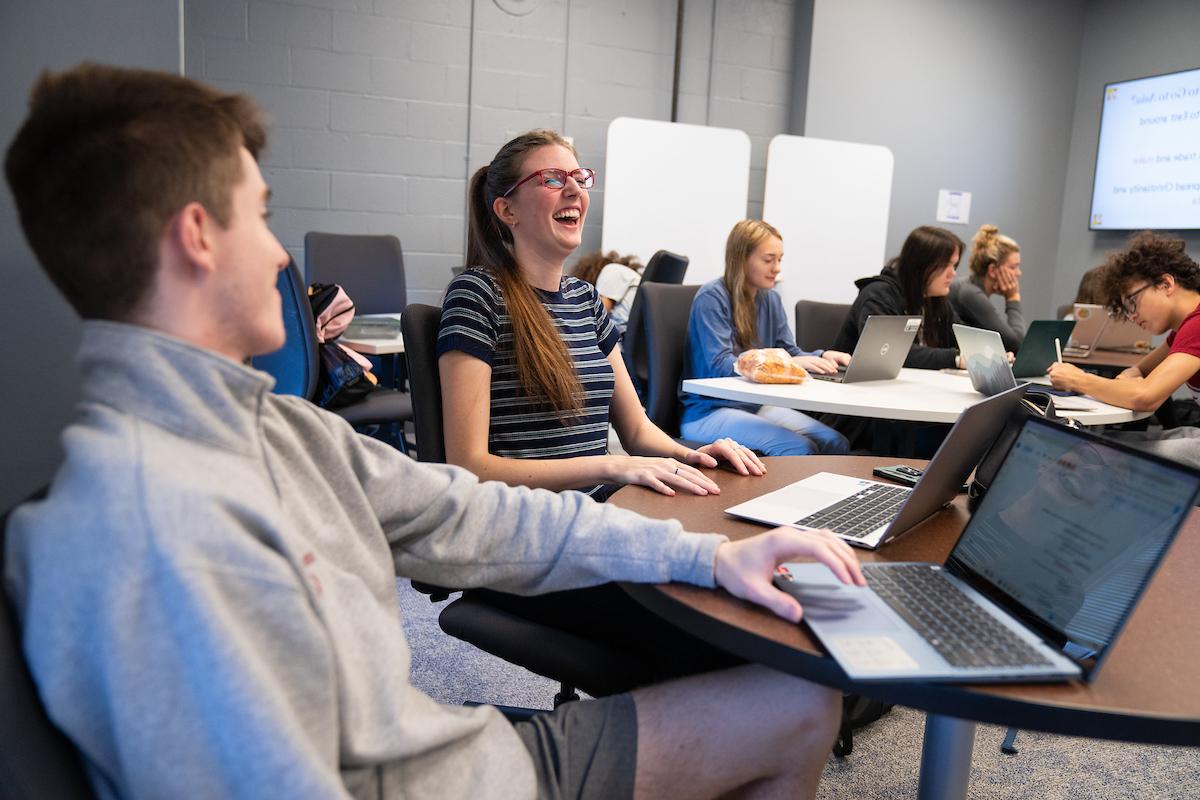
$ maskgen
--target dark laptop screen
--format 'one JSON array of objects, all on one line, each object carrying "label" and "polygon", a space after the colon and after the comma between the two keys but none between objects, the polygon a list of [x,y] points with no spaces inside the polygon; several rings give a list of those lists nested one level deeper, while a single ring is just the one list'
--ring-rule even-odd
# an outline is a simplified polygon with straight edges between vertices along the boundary
[{"label": "dark laptop screen", "polygon": [[991,587],[979,587],[1012,610],[1041,623],[1084,650],[1100,651],[1116,636],[1200,490],[1200,475],[1188,469],[1067,428],[1030,419],[1026,423],[950,557],[950,565],[956,572],[966,568],[969,580],[982,577]]}]

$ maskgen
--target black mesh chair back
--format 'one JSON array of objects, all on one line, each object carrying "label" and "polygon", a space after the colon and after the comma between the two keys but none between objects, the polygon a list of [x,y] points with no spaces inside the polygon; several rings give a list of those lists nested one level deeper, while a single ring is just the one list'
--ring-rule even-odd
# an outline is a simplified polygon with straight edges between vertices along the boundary
[{"label": "black mesh chair back", "polygon": [[[71,743],[50,721],[41,702],[24,658],[16,618],[5,593],[0,586],[0,710],[0,790],[0,800],[34,800],[38,798],[91,798],[95,796],[87,780],[79,753]],[[0,520],[0,577],[4,574],[5,540],[9,511]],[[38,499],[46,494],[43,489],[31,499]]]},{"label": "black mesh chair back", "polygon": [[442,398],[436,351],[437,334],[441,313],[440,307],[421,304],[411,304],[404,311],[401,324],[409,370],[409,386],[412,403],[418,461],[444,463],[446,459],[443,432]]},{"label": "black mesh chair back", "polygon": [[[622,354],[632,381],[640,397],[645,401],[648,367],[648,355],[644,344],[641,339],[644,328],[641,292],[639,288],[632,305],[625,334],[622,343]],[[689,261],[688,257],[660,249],[651,258],[642,272],[641,286],[649,283],[682,284],[685,276]]]},{"label": "black mesh chair back", "polygon": [[284,346],[273,353],[252,358],[254,368],[270,373],[276,380],[275,393],[289,394],[311,399],[316,393],[319,369],[315,326],[305,284],[298,267],[292,260],[288,266],[277,275],[277,287],[282,299],[282,310],[286,337]]},{"label": "black mesh chair back", "polygon": [[336,283],[341,285],[355,304],[357,314],[399,313],[407,306],[403,257],[399,239],[391,235],[368,235],[310,232],[305,235],[306,276],[309,283]]},{"label": "black mesh chair back", "polygon": [[805,351],[831,348],[852,307],[848,304],[840,304],[803,300],[798,300],[795,307],[795,338],[798,346]]},{"label": "black mesh chair back", "polygon": [[650,283],[642,285],[639,291],[642,301],[645,345],[648,356],[648,372],[646,388],[646,407],[649,420],[670,436],[679,436],[680,403],[679,394],[687,342],[687,328],[692,301],[700,286]]}]

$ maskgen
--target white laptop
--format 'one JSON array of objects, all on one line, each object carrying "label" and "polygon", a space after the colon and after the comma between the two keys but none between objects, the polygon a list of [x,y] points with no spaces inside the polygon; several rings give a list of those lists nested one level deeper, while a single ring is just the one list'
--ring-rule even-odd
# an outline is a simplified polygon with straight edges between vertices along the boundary
[{"label": "white laptop", "polygon": [[1008,452],[990,488],[943,566],[929,563],[864,563],[868,587],[844,586],[820,563],[788,563],[777,570],[775,584],[794,595],[804,607],[804,621],[851,679],[858,681],[1012,682],[1094,677],[1200,492],[1200,472],[1093,435],[1030,417]]},{"label": "white laptop", "polygon": [[852,545],[873,549],[916,526],[952,501],[962,485],[1022,398],[1023,389],[1018,388],[983,401],[966,409],[960,416],[917,483],[913,488],[826,472],[818,473],[788,486],[726,509],[726,513],[771,525],[788,525],[800,528],[828,528]]},{"label": "white laptop", "polygon": [[894,379],[898,376],[921,324],[921,318],[902,315],[873,315],[868,318],[848,365],[840,368],[837,374],[821,374],[810,372],[811,377],[821,380],[848,383]]},{"label": "white laptop", "polygon": [[1151,338],[1149,333],[1131,321],[1115,317],[1102,305],[1076,303],[1073,308],[1076,325],[1072,333],[1068,354],[1077,357],[1086,358],[1097,349],[1114,350],[1122,350],[1141,353],[1148,352]]}]

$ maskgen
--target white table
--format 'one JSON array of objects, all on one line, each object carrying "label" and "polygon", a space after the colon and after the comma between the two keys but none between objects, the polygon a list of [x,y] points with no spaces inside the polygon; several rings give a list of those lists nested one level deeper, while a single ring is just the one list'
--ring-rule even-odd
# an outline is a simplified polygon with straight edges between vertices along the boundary
[{"label": "white table", "polygon": [[[351,338],[344,335],[337,340],[351,349],[363,354],[380,356],[389,355],[397,355],[405,353],[402,335],[394,338]],[[401,313],[389,314],[357,315],[355,320],[393,320],[399,324]]]},{"label": "white table", "polygon": [[[756,384],[739,377],[685,380],[682,385],[683,392],[761,405],[781,406],[809,412],[824,412],[881,419],[944,423],[954,423],[964,409],[985,398],[972,388],[966,372],[916,369],[903,369],[895,380],[844,384],[813,379],[803,384]],[[1091,398],[1082,397],[1056,398],[1056,403],[1073,408],[1086,405],[1086,410],[1058,409],[1061,416],[1074,418],[1084,425],[1098,425],[1130,422],[1150,415],[1146,412],[1137,412],[1105,404]]]}]

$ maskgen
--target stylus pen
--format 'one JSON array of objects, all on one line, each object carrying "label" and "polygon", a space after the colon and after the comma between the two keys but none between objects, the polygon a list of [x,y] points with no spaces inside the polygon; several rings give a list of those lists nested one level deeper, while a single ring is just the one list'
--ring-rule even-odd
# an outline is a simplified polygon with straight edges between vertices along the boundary
[{"label": "stylus pen", "polygon": [[1055,341],[1057,359],[1059,363],[1062,363],[1062,353],[1060,339],[1056,336]]}]

